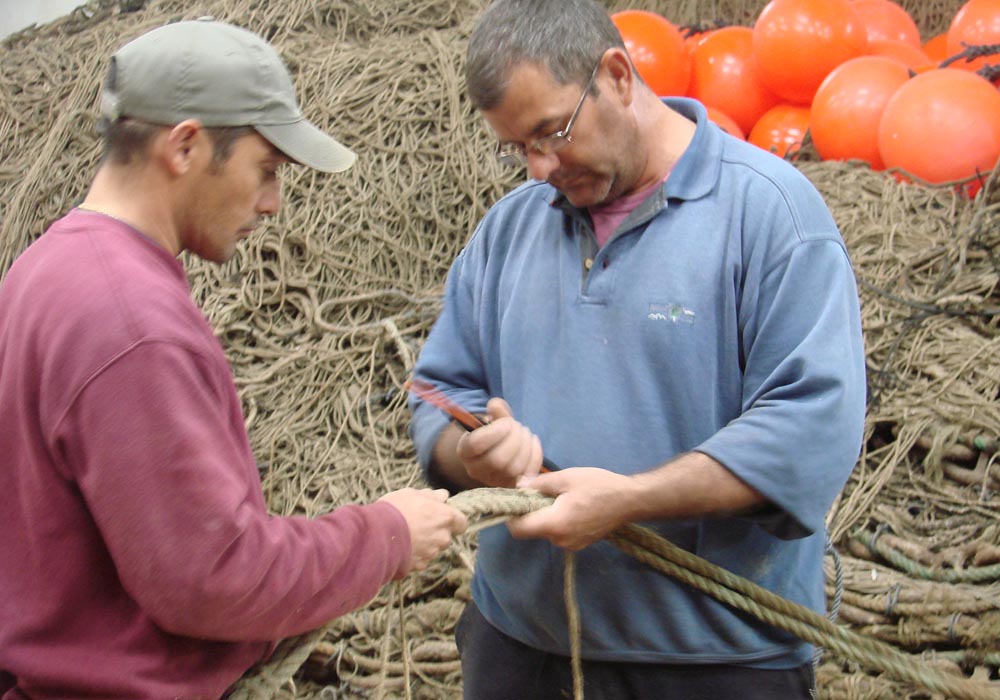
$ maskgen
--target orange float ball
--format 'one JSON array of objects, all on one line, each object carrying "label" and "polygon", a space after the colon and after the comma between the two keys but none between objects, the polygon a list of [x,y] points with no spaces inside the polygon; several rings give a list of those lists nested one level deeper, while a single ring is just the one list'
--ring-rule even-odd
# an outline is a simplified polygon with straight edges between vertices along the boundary
[{"label": "orange float ball", "polygon": [[791,156],[794,160],[794,154],[802,145],[810,124],[810,109],[804,106],[789,104],[780,104],[765,112],[752,129],[747,140],[756,145],[783,158]]},{"label": "orange float ball", "polygon": [[895,40],[883,39],[869,41],[869,55],[878,56],[884,56],[896,59],[915,71],[920,72],[936,67],[935,62],[923,50],[908,43]]},{"label": "orange float ball", "polygon": [[943,61],[948,57],[947,46],[947,32],[943,32],[932,37],[923,44],[922,49],[936,65]]},{"label": "orange float ball", "polygon": [[711,34],[714,30],[706,30],[702,31],[692,31],[689,33],[682,32],[686,50],[689,56],[691,56],[701,41]]},{"label": "orange float ball", "polygon": [[708,115],[709,120],[717,125],[729,134],[741,140],[746,140],[746,136],[744,132],[736,121],[724,112],[714,107],[706,106],[706,110]]},{"label": "orange float ball", "polygon": [[963,70],[945,68],[932,70],[915,76],[900,87],[885,106],[879,127],[879,151],[887,168],[898,168],[931,183],[937,183],[968,179],[991,171],[1000,158],[1000,94],[990,82],[978,74]]},{"label": "orange float ball", "polygon": [[866,53],[868,41],[864,24],[849,0],[771,0],[760,13],[753,28],[753,54],[758,76],[765,87],[791,103],[809,104],[823,79],[837,66],[845,61]]},{"label": "orange float ball", "polygon": [[690,58],[685,47],[685,41],[678,27],[659,14],[640,10],[627,10],[612,14],[611,18],[621,35],[633,64],[642,80],[659,96],[686,96],[690,76]]},{"label": "orange float ball", "polygon": [[904,8],[891,0],[853,0],[853,7],[865,24],[868,41],[892,40],[905,42],[917,48],[921,48],[921,43],[919,30],[914,20]]},{"label": "orange float ball", "polygon": [[[949,28],[947,35],[947,51],[949,58],[963,51],[963,44],[976,45],[993,45],[1000,44],[1000,0],[968,0],[957,12]],[[1000,53],[991,56],[979,57],[970,62],[962,59],[951,64],[947,67],[975,71],[988,64],[1000,64]]]},{"label": "orange float ball", "polygon": [[735,120],[743,133],[748,133],[764,112],[782,101],[779,97],[765,88],[758,78],[752,55],[753,31],[748,27],[733,26],[718,29],[701,41],[692,53],[692,73],[689,94],[707,106],[716,108]]},{"label": "orange float ball", "polygon": [[849,60],[832,71],[819,88],[812,104],[810,123],[810,134],[817,151],[823,159],[843,161],[853,159],[865,161],[875,170],[883,170],[884,164],[878,146],[879,126],[883,111],[890,98],[910,77],[907,67],[896,59],[883,56],[865,56]]}]

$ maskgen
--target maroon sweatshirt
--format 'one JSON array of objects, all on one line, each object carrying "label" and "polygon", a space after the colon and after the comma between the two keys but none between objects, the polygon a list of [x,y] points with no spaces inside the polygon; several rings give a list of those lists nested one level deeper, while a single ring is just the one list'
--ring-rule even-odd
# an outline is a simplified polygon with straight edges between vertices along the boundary
[{"label": "maroon sweatshirt", "polygon": [[102,215],[76,210],[55,224],[14,263],[0,288],[0,694],[4,698],[132,698],[217,698],[280,638],[310,630],[369,601],[383,584],[398,576],[411,555],[408,531],[401,513],[388,503],[344,506],[317,519],[268,515],[230,368],[210,325],[192,301],[184,269],[176,258],[129,226]]}]

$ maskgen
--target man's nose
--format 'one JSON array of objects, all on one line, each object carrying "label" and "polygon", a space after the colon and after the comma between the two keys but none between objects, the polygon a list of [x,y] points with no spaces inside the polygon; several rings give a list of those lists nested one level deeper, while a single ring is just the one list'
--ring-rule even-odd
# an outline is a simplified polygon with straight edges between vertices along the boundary
[{"label": "man's nose", "polygon": [[550,174],[559,167],[559,160],[558,155],[554,153],[544,154],[529,148],[526,153],[527,163],[527,169],[530,178],[541,181],[547,180]]},{"label": "man's nose", "polygon": [[280,181],[276,181],[266,186],[258,201],[257,211],[263,215],[274,215],[279,211],[281,204],[281,185]]}]

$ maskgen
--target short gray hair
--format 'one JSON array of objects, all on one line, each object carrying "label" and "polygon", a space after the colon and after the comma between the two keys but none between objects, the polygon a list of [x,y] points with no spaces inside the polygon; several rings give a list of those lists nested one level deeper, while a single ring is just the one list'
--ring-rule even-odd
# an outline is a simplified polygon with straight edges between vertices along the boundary
[{"label": "short gray hair", "polygon": [[597,62],[610,47],[626,48],[606,9],[593,0],[495,0],[479,18],[470,38],[465,69],[467,85],[473,103],[480,111],[495,108],[503,98],[512,69],[520,63],[533,63],[546,69],[559,85],[586,84]]}]

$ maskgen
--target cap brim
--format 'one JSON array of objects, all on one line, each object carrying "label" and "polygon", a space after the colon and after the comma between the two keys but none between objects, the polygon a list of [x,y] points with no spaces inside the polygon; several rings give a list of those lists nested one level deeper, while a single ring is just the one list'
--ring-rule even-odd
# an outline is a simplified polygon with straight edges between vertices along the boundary
[{"label": "cap brim", "polygon": [[288,124],[268,125],[254,125],[255,129],[276,148],[294,161],[323,172],[341,172],[350,168],[356,159],[356,154],[338,142],[306,120],[302,120]]}]

